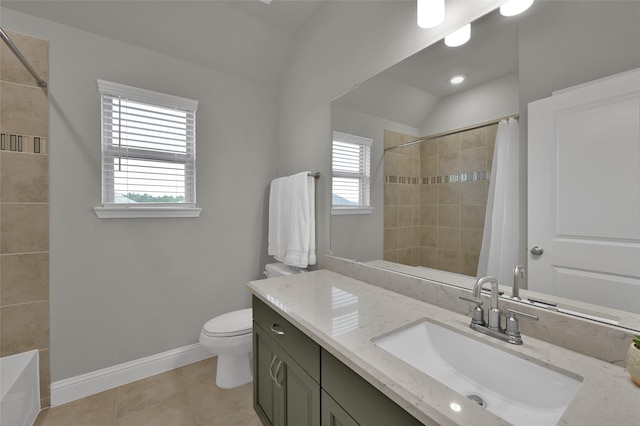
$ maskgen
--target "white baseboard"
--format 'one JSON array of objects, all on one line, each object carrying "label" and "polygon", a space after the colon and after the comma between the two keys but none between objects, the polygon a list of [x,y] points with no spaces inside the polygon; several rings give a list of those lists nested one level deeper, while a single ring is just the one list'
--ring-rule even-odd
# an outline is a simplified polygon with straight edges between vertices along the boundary
[{"label": "white baseboard", "polygon": [[147,357],[55,382],[51,383],[51,406],[53,407],[104,391],[196,362],[206,359],[215,355],[207,351],[201,344],[197,343]]}]

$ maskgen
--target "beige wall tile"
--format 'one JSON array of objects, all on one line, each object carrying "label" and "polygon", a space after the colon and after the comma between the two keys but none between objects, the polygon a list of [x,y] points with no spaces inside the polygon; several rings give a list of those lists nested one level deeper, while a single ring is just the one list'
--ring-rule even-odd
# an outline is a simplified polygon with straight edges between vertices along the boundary
[{"label": "beige wall tile", "polygon": [[398,205],[399,189],[399,185],[395,184],[385,183],[384,186],[384,205]]},{"label": "beige wall tile", "polygon": [[420,204],[424,206],[431,205],[438,205],[438,186],[431,184],[427,184],[425,185],[420,185]]},{"label": "beige wall tile", "polygon": [[391,205],[393,206],[384,206],[384,228],[389,228],[398,227],[398,206]]},{"label": "beige wall tile", "polygon": [[402,264],[409,265],[411,265],[412,259],[412,252],[411,248],[405,248],[407,249],[402,249],[398,250],[398,262]]},{"label": "beige wall tile", "polygon": [[0,345],[0,356],[6,356],[22,352],[33,349],[49,348],[49,302],[47,301],[29,303],[0,307],[0,330],[1,334]]},{"label": "beige wall tile", "polygon": [[483,171],[487,170],[486,155],[486,147],[481,147],[479,148],[474,148],[470,149],[462,150],[460,154],[461,172],[474,172]]},{"label": "beige wall tile", "polygon": [[384,145],[385,149],[400,145],[404,142],[403,135],[400,133],[393,131],[385,129],[384,132]]},{"label": "beige wall tile", "polygon": [[422,247],[420,251],[421,255],[421,266],[433,268],[437,268],[438,264],[438,250],[435,248],[426,247]]},{"label": "beige wall tile", "polygon": [[498,124],[493,124],[495,125],[488,126],[486,127],[487,139],[487,145],[495,145],[495,141],[497,133],[498,128]]},{"label": "beige wall tile", "polygon": [[459,271],[459,259],[460,255],[459,252],[452,250],[438,250],[438,263],[437,268],[441,270],[446,271],[458,273]]},{"label": "beige wall tile", "polygon": [[412,225],[415,226],[421,226],[421,206],[417,205],[413,205],[413,218]]},{"label": "beige wall tile", "polygon": [[49,298],[49,252],[42,253],[12,254],[6,254],[0,255],[2,266],[0,270],[0,305],[3,306],[21,303],[48,300]]},{"label": "beige wall tile", "polygon": [[392,152],[388,152],[384,154],[384,174],[394,176],[398,176],[398,154]]},{"label": "beige wall tile", "polygon": [[438,189],[438,204],[443,205],[455,205],[460,204],[461,190],[462,188],[459,183],[449,183],[447,184],[441,184],[437,185]]},{"label": "beige wall tile", "polygon": [[420,163],[420,157],[418,156],[412,156],[411,158],[412,162],[412,166],[411,177],[420,177],[421,170]]},{"label": "beige wall tile", "polygon": [[0,193],[2,198],[2,202],[48,202],[48,191],[49,187],[48,182],[48,156],[44,155],[29,154],[13,152],[3,152],[0,158],[0,171],[1,175],[0,182]]},{"label": "beige wall tile", "polygon": [[487,171],[490,171],[492,168],[493,158],[495,149],[495,145],[488,145],[487,148]]},{"label": "beige wall tile", "polygon": [[463,150],[471,148],[482,147],[486,146],[486,127],[482,127],[482,128],[466,131],[460,133],[461,145],[461,149]]},{"label": "beige wall tile", "polygon": [[456,174],[461,172],[460,151],[453,152],[449,152],[438,156],[438,175],[447,175]]},{"label": "beige wall tile", "polygon": [[471,206],[468,206],[461,210],[461,227],[466,228],[483,229],[484,227],[486,205],[475,205]]},{"label": "beige wall tile", "polygon": [[420,246],[424,247],[437,248],[437,235],[438,237],[437,227],[422,226],[420,229]]},{"label": "beige wall tile", "polygon": [[398,176],[402,176],[405,177],[413,175],[413,158],[409,156],[399,155],[398,158]]},{"label": "beige wall tile", "polygon": [[471,182],[467,182],[459,183],[461,190],[461,205],[466,205],[487,204],[487,181],[473,181]]},{"label": "beige wall tile", "polygon": [[[5,30],[8,36],[25,57],[41,79],[48,81],[48,42],[42,39],[8,30]],[[0,44],[0,78],[5,81],[35,86],[38,86],[35,80],[4,42]]]},{"label": "beige wall tile", "polygon": [[420,215],[421,213],[421,220],[420,222],[421,226],[433,226],[433,227],[437,226],[438,214],[438,206],[421,206]]},{"label": "beige wall tile", "polygon": [[461,228],[461,252],[472,253],[479,254],[482,246],[483,230],[475,229]]},{"label": "beige wall tile", "polygon": [[460,133],[455,134],[444,137],[438,139],[438,150],[439,154],[454,152],[460,151]]},{"label": "beige wall tile", "polygon": [[412,190],[415,185],[408,185],[402,184],[398,186],[398,205],[413,205],[413,197]]},{"label": "beige wall tile", "polygon": [[421,158],[421,177],[436,176],[438,175],[438,155],[428,155],[430,156],[425,156]]},{"label": "beige wall tile", "polygon": [[383,233],[384,237],[384,251],[397,250],[398,248],[398,228],[385,228]]},{"label": "beige wall tile", "polygon": [[383,256],[383,260],[397,263],[399,259],[398,250],[394,250],[392,251],[384,251]]},{"label": "beige wall tile", "polygon": [[4,133],[12,133],[25,135],[48,136],[48,101],[46,92],[40,88],[5,82],[0,82],[0,130]]},{"label": "beige wall tile", "polygon": [[460,245],[460,228],[448,228],[438,227],[438,249],[444,250],[459,251]]},{"label": "beige wall tile", "polygon": [[403,227],[398,229],[398,248],[401,249],[411,248],[413,244],[413,227]]},{"label": "beige wall tile", "polygon": [[460,260],[460,268],[459,272],[462,274],[472,276],[474,277],[477,276],[477,272],[479,259],[479,254],[470,253],[466,253],[462,252]]},{"label": "beige wall tile", "polygon": [[50,385],[51,381],[50,376],[50,350],[48,348],[39,350],[39,361],[40,383],[40,394],[41,400],[50,398]]},{"label": "beige wall tile", "polygon": [[0,254],[34,252],[39,252],[48,251],[49,247],[49,219],[48,215],[49,211],[48,204],[12,204],[2,203],[2,208],[0,212]]},{"label": "beige wall tile", "polygon": [[439,139],[434,139],[420,144],[420,153],[421,157],[427,156],[434,155],[438,154],[438,149]]},{"label": "beige wall tile", "polygon": [[402,205],[398,207],[398,223],[399,227],[407,227],[413,225],[413,206],[402,206]]},{"label": "beige wall tile", "polygon": [[460,227],[460,205],[454,205],[452,206],[448,205],[441,205],[438,209],[438,227]]}]

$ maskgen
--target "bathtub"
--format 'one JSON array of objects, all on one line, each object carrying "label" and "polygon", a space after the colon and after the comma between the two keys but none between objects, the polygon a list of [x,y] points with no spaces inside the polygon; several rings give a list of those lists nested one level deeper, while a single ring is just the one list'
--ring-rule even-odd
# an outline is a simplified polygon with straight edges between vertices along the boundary
[{"label": "bathtub", "polygon": [[32,426],[40,410],[39,365],[39,354],[37,350],[34,350],[14,355],[0,358],[0,426]]}]

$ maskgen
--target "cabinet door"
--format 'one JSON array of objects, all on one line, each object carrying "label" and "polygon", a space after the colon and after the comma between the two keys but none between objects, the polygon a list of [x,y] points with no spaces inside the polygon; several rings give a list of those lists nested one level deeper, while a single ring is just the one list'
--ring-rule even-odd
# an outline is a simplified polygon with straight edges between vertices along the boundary
[{"label": "cabinet door", "polygon": [[277,356],[278,346],[261,327],[254,323],[253,332],[253,346],[254,352],[253,357],[254,377],[253,394],[254,408],[256,412],[265,426],[273,426],[277,425],[278,408],[278,394],[279,390],[272,377],[276,369],[278,361]]},{"label": "cabinet door", "polygon": [[320,426],[320,386],[287,352],[280,348],[278,356],[282,362],[281,368],[277,370],[276,378],[281,385],[280,394],[282,400],[280,408],[282,411],[280,425],[285,426]]},{"label": "cabinet door", "polygon": [[338,404],[324,391],[322,391],[321,411],[322,410],[321,416],[322,422],[322,426],[359,426],[359,424]]}]

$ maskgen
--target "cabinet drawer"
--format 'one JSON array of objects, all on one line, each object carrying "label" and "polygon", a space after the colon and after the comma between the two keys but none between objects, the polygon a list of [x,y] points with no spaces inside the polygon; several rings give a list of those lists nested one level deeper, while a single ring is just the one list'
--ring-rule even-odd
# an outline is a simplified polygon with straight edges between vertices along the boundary
[{"label": "cabinet drawer", "polygon": [[358,424],[370,426],[387,426],[391,425],[414,426],[422,426],[423,424],[369,383],[333,356],[322,349],[322,387]]},{"label": "cabinet drawer", "polygon": [[259,299],[253,296],[253,320],[267,332],[316,382],[320,383],[320,349],[319,345]]}]

